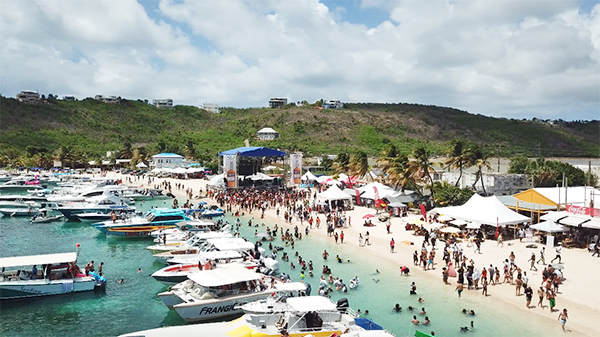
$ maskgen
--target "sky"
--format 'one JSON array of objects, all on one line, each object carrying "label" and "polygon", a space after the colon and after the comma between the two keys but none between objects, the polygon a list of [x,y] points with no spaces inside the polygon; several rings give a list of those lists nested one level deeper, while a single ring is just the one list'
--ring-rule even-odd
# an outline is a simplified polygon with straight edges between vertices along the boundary
[{"label": "sky", "polygon": [[451,107],[492,117],[579,120],[600,119],[600,5],[598,1],[580,0],[307,0],[111,0],[101,1],[69,0],[3,0],[0,15],[0,95],[13,97],[22,90],[37,90],[40,94],[71,95],[81,99],[99,94],[135,99],[172,98],[176,104],[201,106],[205,102],[238,108],[267,106],[270,97],[286,97],[290,102],[338,99],[344,102],[412,103]]}]

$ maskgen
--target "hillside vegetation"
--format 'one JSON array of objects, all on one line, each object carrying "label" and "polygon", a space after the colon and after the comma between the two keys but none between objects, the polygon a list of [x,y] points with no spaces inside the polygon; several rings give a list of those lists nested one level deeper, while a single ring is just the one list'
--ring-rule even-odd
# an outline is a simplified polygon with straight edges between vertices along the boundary
[{"label": "hillside vegetation", "polygon": [[[316,155],[363,151],[369,155],[376,155],[393,143],[405,155],[418,146],[425,146],[435,154],[444,154],[449,140],[460,139],[478,144],[490,153],[507,156],[517,155],[538,156],[577,156],[600,157],[600,122],[555,122],[553,126],[547,122],[531,120],[502,119],[476,115],[450,108],[409,104],[347,104],[344,109],[322,110],[314,106],[297,107],[292,105],[276,109],[264,108],[221,108],[222,114],[214,114],[192,106],[177,106],[172,110],[156,108],[141,101],[123,100],[118,104],[108,104],[90,99],[79,101],[66,101],[54,100],[35,105],[20,103],[14,99],[1,97],[0,101],[1,145],[0,154],[11,157],[20,154],[29,146],[42,147],[51,152],[62,146],[67,146],[89,158],[101,156],[108,150],[120,150],[125,143],[132,143],[134,147],[143,146],[149,154],[165,151],[184,153],[186,147],[193,146],[197,158],[215,157],[218,152],[243,145],[244,139],[249,139],[252,146],[267,146],[288,151],[302,151],[307,155]],[[280,133],[280,139],[273,141],[257,141],[255,132],[264,127],[272,127]]]}]

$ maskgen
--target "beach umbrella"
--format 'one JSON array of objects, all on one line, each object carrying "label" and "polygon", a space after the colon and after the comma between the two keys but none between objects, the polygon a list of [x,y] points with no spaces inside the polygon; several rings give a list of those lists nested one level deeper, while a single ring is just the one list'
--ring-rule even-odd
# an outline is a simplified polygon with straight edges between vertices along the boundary
[{"label": "beach umbrella", "polygon": [[541,231],[546,232],[554,233],[555,232],[563,232],[567,230],[566,227],[551,221],[544,221],[537,224],[532,225],[530,228]]},{"label": "beach umbrella", "polygon": [[481,225],[480,223],[467,223],[467,224],[466,228],[469,229],[480,229]]},{"label": "beach umbrella", "polygon": [[408,223],[416,225],[423,225],[428,224],[424,221],[419,219],[411,219],[413,220],[409,220]]},{"label": "beach umbrella", "polygon": [[444,227],[446,228],[442,228],[440,231],[444,233],[453,233],[455,234],[460,232],[460,229],[453,227]]},{"label": "beach umbrella", "polygon": [[362,217],[364,219],[369,219],[374,217],[376,216],[372,214],[368,214]]},{"label": "beach umbrella", "polygon": [[440,223],[432,223],[430,224],[426,224],[425,226],[428,230],[433,229],[437,229],[443,227],[444,225]]},{"label": "beach umbrella", "polygon": [[206,201],[202,201],[198,203],[201,205],[204,205],[208,203]]}]

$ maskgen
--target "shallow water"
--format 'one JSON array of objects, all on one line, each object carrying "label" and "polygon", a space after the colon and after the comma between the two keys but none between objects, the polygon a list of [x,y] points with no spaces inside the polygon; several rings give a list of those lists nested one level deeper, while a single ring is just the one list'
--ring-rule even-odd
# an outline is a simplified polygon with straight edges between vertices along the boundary
[{"label": "shallow water", "polygon": [[[0,309],[0,336],[72,336],[84,334],[90,336],[113,336],[129,332],[165,326],[185,324],[174,311],[169,311],[155,295],[168,287],[148,276],[162,266],[144,248],[153,243],[148,239],[137,239],[108,237],[86,223],[72,222],[58,222],[46,224],[32,224],[25,218],[0,218],[0,257],[74,251],[77,242],[81,245],[79,263],[81,267],[90,260],[94,260],[97,267],[101,261],[105,263],[104,273],[108,283],[105,293],[86,293],[16,301],[2,302]],[[295,248],[305,260],[312,260],[315,268],[314,277],[306,276],[304,281],[311,283],[314,295],[317,290],[323,261],[321,254],[325,246],[330,254],[328,264],[336,277],[341,277],[346,283],[357,274],[361,281],[359,287],[345,294],[335,291],[330,296],[335,301],[343,297],[349,298],[351,308],[371,311],[369,317],[398,336],[414,336],[414,327],[410,322],[413,315],[405,310],[410,305],[418,309],[425,307],[432,324],[420,329],[426,332],[435,331],[437,336],[463,336],[458,327],[468,325],[473,319],[476,329],[466,335],[481,336],[549,336],[561,332],[554,327],[537,326],[528,321],[526,315],[515,316],[508,312],[493,311],[488,308],[477,308],[469,298],[470,292],[466,291],[463,299],[457,300],[455,293],[447,291],[441,281],[410,277],[401,277],[397,266],[387,266],[380,261],[374,261],[363,255],[355,244],[335,245],[332,240],[309,235],[310,239],[297,240]],[[280,261],[280,271],[290,274],[293,280],[300,281],[300,269],[291,270],[288,263]],[[418,304],[418,296],[409,296],[409,285],[414,281],[418,285],[417,293],[427,301]],[[243,236],[253,241],[255,228],[243,225],[240,230]],[[138,210],[147,210],[153,205],[163,205],[163,201],[140,204]],[[472,318],[461,313],[462,308],[475,310],[478,314]],[[298,262],[291,247],[285,247],[291,261]],[[338,254],[345,259],[350,259],[350,263],[337,263],[334,258]],[[396,302],[405,309],[399,314],[391,310]],[[115,284],[120,277],[125,280],[123,284]],[[281,246],[281,240],[275,240],[274,245]],[[265,227],[258,227],[259,232],[265,232]],[[228,222],[233,223],[233,218],[227,217]],[[425,317],[415,312],[419,319]],[[376,268],[382,272],[375,274]]]}]

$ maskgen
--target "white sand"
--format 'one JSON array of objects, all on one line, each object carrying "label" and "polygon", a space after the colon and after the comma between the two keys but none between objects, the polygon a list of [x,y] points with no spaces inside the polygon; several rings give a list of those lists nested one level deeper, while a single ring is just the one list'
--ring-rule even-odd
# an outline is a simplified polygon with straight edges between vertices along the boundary
[{"label": "white sand", "polygon": [[[536,308],[526,309],[524,295],[515,296],[515,286],[506,284],[488,286],[488,293],[492,296],[485,298],[480,291],[465,290],[464,296],[468,296],[476,301],[482,307],[514,311],[514,313],[530,315],[532,320],[538,320],[544,324],[556,325],[560,332],[560,323],[557,319],[560,310],[567,307],[569,314],[567,329],[579,336],[598,336],[598,327],[600,295],[596,284],[600,279],[600,258],[593,257],[584,249],[562,249],[563,272],[566,279],[560,286],[556,301],[557,305],[554,312],[550,313],[547,300],[544,300],[545,309]],[[444,265],[442,258],[441,242],[436,244],[436,270],[425,271],[412,265],[412,252],[422,246],[423,237],[415,236],[412,231],[405,231],[404,227],[408,218],[392,218],[391,235],[387,233],[384,224],[373,227],[362,227],[363,215],[376,213],[374,209],[363,207],[357,207],[352,211],[346,212],[351,219],[352,227],[344,228],[345,244],[358,246],[358,235],[369,230],[371,245],[359,248],[381,261],[386,261],[395,271],[402,265],[410,266],[411,274],[420,277],[438,278],[441,287],[445,287],[441,278],[441,269]],[[539,259],[540,244],[535,250],[526,248],[529,242],[514,240],[504,242],[504,247],[498,247],[495,240],[486,240],[481,247],[482,254],[474,253],[475,247],[467,247],[466,241],[463,245],[464,255],[475,261],[475,266],[479,268],[493,264],[502,272],[502,261],[508,258],[511,251],[516,255],[516,264],[529,275],[529,284],[534,291],[531,305],[537,304],[538,299],[536,291],[540,285],[543,266],[538,264],[538,271],[530,271],[528,259],[533,251]],[[192,180],[166,179],[155,178],[153,184],[159,184],[164,180],[171,182],[173,194],[178,198],[181,206],[187,199],[183,190],[175,190],[175,183],[183,184],[185,188],[192,188],[196,197],[200,190],[204,190],[208,180],[196,179]],[[267,209],[264,220],[282,224],[282,219],[276,217],[275,209]],[[450,278],[451,285],[446,285],[448,296],[457,296],[454,291],[456,279]],[[311,235],[327,236],[324,226],[319,230],[312,230]],[[389,248],[389,241],[393,237],[396,243],[396,253],[392,254]],[[555,257],[555,252],[546,250],[546,264]],[[140,179],[129,184],[133,186],[147,186],[147,182]],[[299,220],[282,225],[286,228],[300,225]],[[403,240],[414,242],[414,246],[402,244]],[[118,174],[109,173],[109,176],[122,177]],[[129,176],[122,176],[124,184]],[[376,218],[372,218],[373,224],[377,223]],[[324,217],[321,213],[320,217],[323,223]],[[201,201],[197,198],[194,203]]]}]

